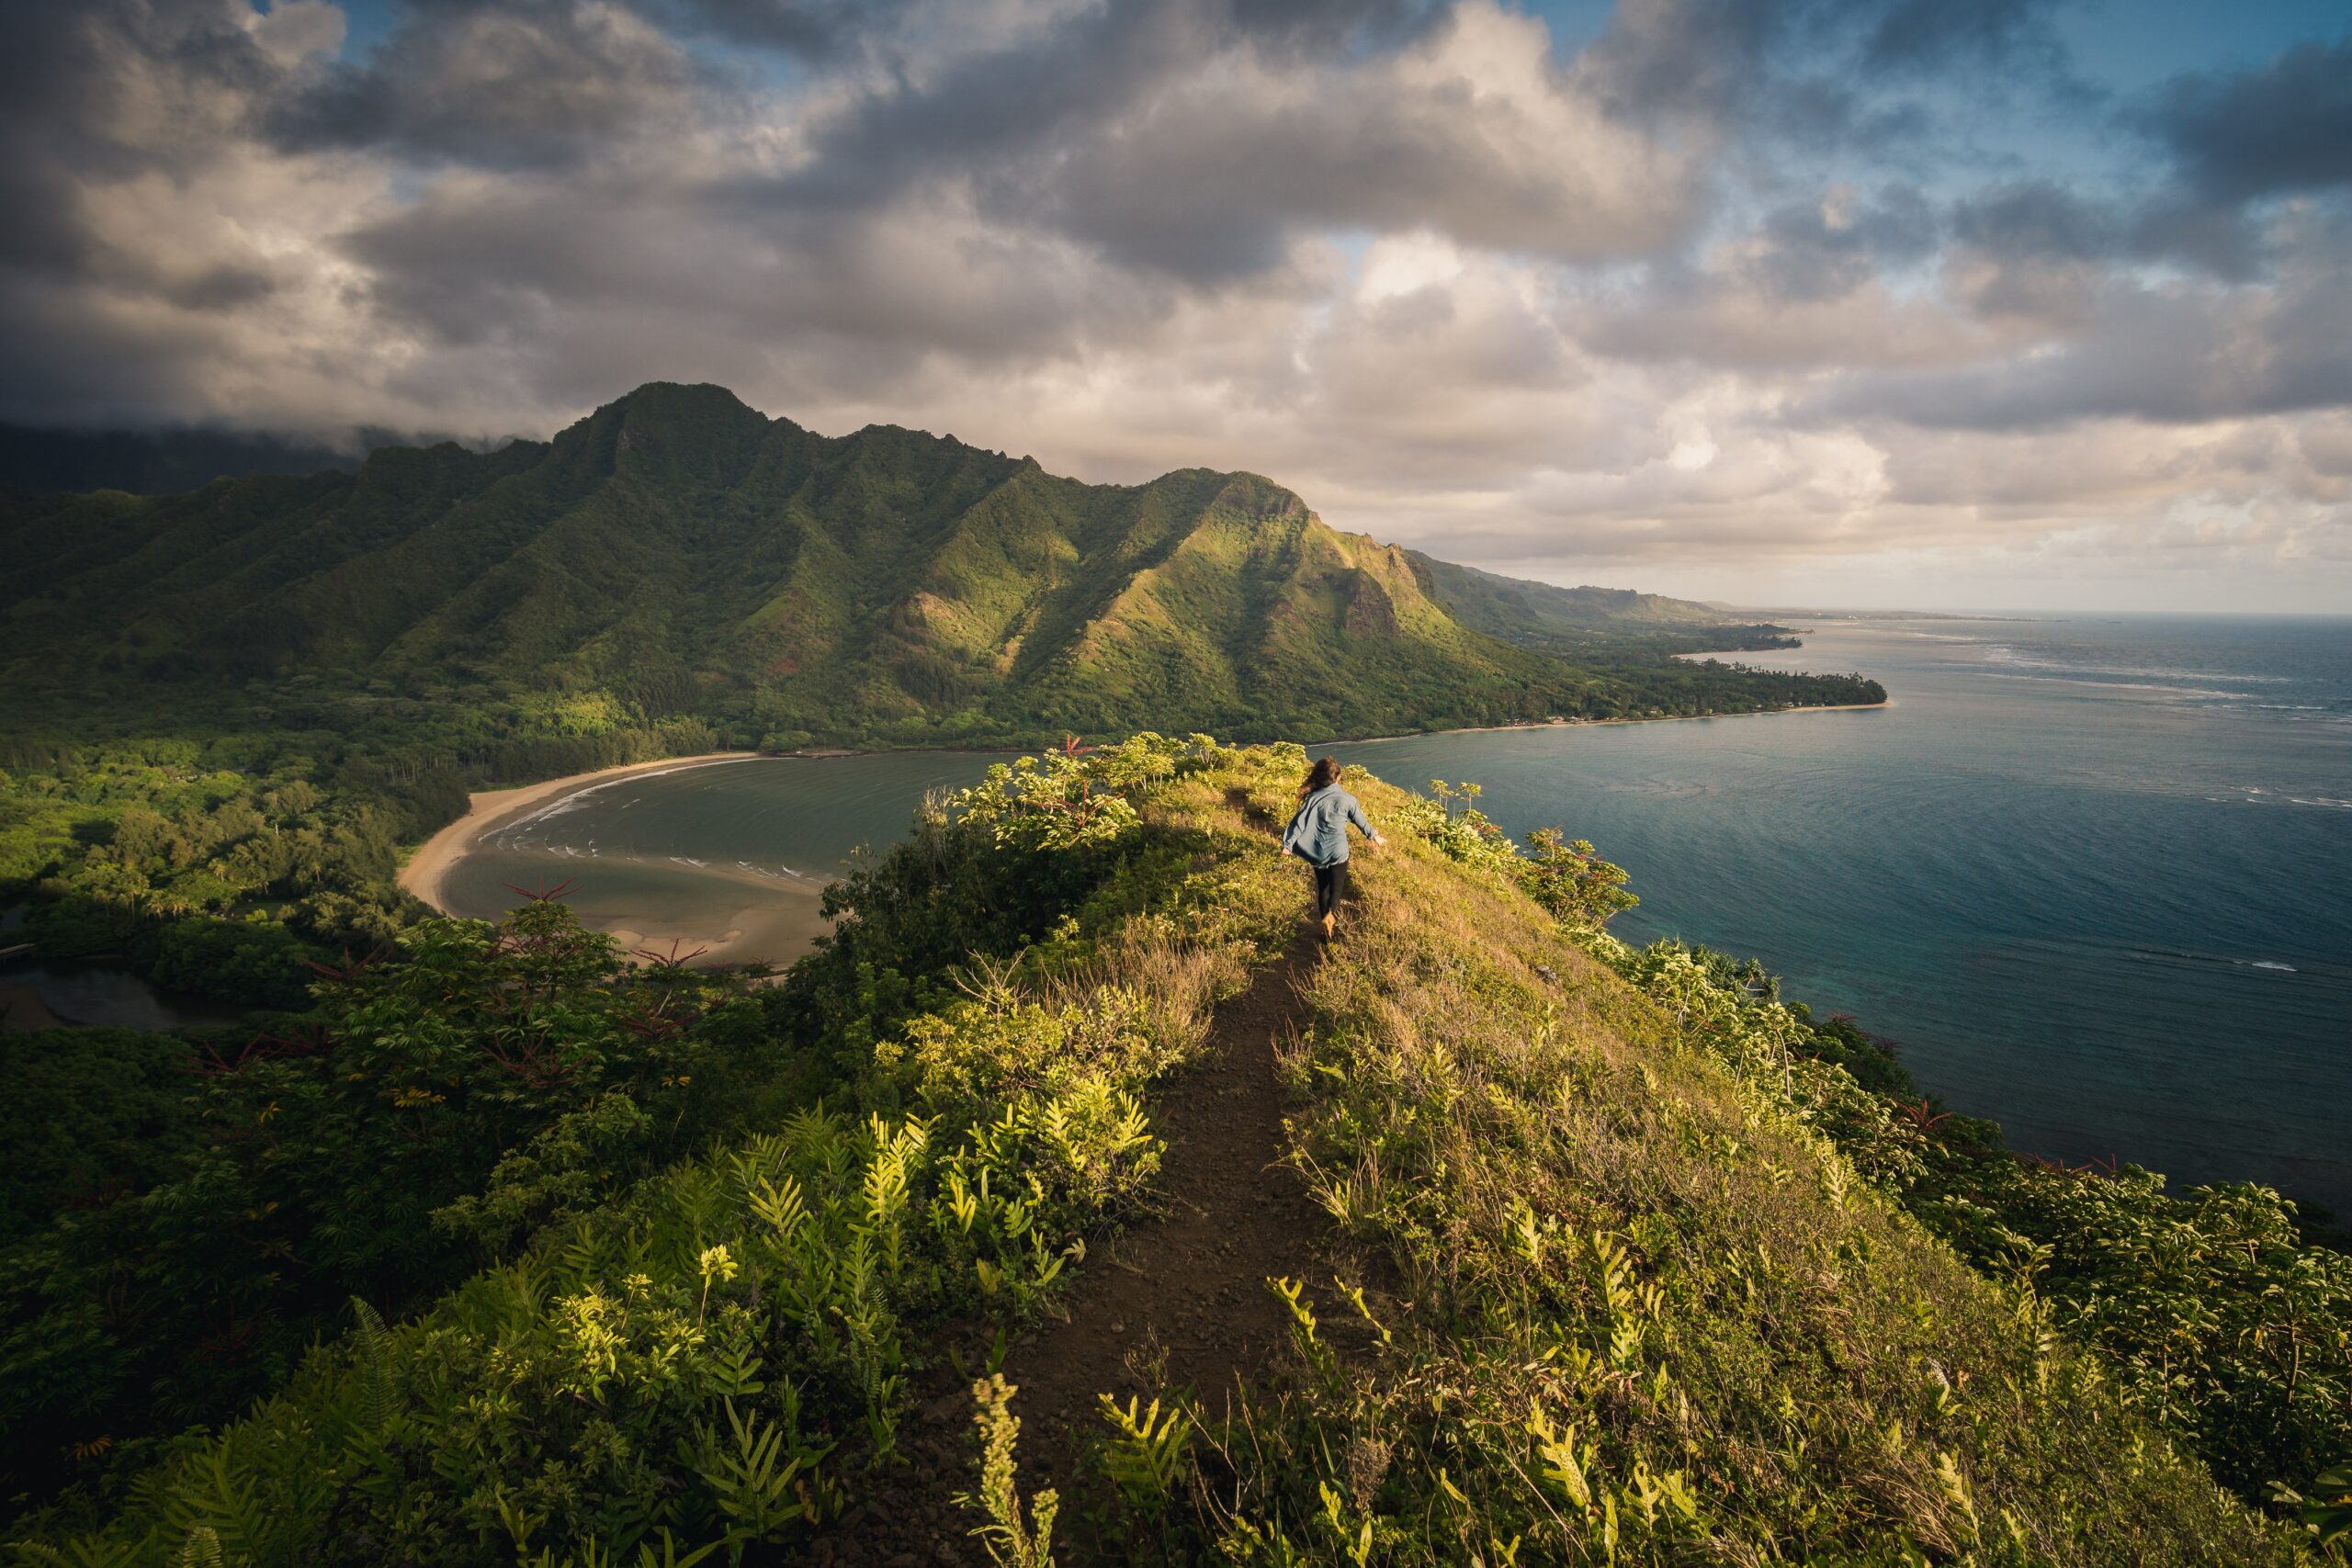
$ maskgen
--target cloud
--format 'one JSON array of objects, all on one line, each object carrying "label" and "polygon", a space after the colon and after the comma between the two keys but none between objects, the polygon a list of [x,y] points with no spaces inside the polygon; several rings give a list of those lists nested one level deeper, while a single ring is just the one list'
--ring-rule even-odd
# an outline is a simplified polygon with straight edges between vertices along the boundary
[{"label": "cloud", "polygon": [[1879,12],[1863,49],[1863,62],[1871,69],[1934,73],[1960,63],[1980,68],[2033,68],[2055,77],[2071,70],[2071,55],[2053,25],[2052,0],[1974,0],[1957,6],[1946,0],[1899,0]]},{"label": "cloud", "polygon": [[2128,417],[2156,424],[2182,425],[2352,404],[2352,338],[2340,324],[2352,319],[2352,275],[2340,261],[2343,235],[2332,231],[2320,254],[2292,254],[2275,287],[2249,288],[2187,279],[2157,284],[2107,277],[2087,287],[2059,331],[2039,334],[2018,350],[1963,366],[1915,373],[1869,371],[1845,378],[1806,402],[1804,413],[1815,419],[1891,418],[1927,427],[1993,430],[2062,429],[2083,419]]},{"label": "cloud", "polygon": [[2191,266],[2233,281],[2256,280],[2273,261],[2260,205],[2281,197],[2335,199],[2352,185],[2352,36],[2336,43],[2305,42],[2256,67],[2231,72],[2185,72],[2117,110],[2115,125],[2143,140],[2160,155],[2135,187],[2089,196],[2047,176],[2028,176],[1989,187],[1961,204],[1955,233],[1962,242],[1990,253],[2090,261],[2160,262]]},{"label": "cloud", "polygon": [[671,13],[684,30],[707,32],[734,43],[775,50],[820,60],[831,59],[906,8],[902,0],[683,0]]},{"label": "cloud", "polygon": [[[36,3],[12,13],[12,43],[0,84],[0,182],[14,200],[0,263],[0,404],[7,418],[45,423],[282,419],[308,432],[319,408],[348,403],[307,356],[329,349],[336,334],[313,333],[337,307],[313,294],[324,252],[314,231],[345,221],[382,187],[378,173],[285,162],[250,141],[254,107],[341,41],[341,13],[309,0],[290,0],[266,16],[235,0],[96,0],[82,5]],[[343,332],[361,324],[342,311]]]},{"label": "cloud", "polygon": [[1299,234],[1329,229],[1435,229],[1471,243],[1585,261],[1633,255],[1673,241],[1696,216],[1704,181],[1703,147],[1671,145],[1619,122],[1579,74],[1554,70],[1543,25],[1483,0],[1468,0],[1422,27],[1381,28],[1396,46],[1335,54],[1311,47],[1332,35],[1313,9],[1276,28],[1216,6],[1114,5],[1045,36],[972,58],[919,85],[889,80],[839,105],[808,130],[807,158],[766,189],[775,206],[852,209],[899,200],[913,189],[956,183],[993,221],[1049,227],[1100,249],[1112,263],[1211,284],[1278,269]]},{"label": "cloud", "polygon": [[32,0],[0,65],[0,418],[85,424],[190,421],[345,440],[354,426],[543,434],[644,379],[711,379],[817,429],[916,423],[1122,482],[1197,462],[1259,469],[1297,488],[1330,520],[1475,561],[1577,578],[1618,562],[1644,585],[1713,592],[1804,561],[2082,562],[2140,549],[2166,570],[2224,559],[2255,599],[2267,571],[2352,599],[2352,254],[2341,44],[2311,43],[2235,73],[2201,71],[2114,107],[2061,42],[2054,6],[2020,0],[1624,0],[1578,51],[1501,0],[414,0],[362,55],[325,0]]},{"label": "cloud", "polygon": [[2133,252],[2132,224],[2115,206],[2087,200],[2051,180],[2036,179],[1997,185],[1957,202],[1952,214],[1952,235],[1962,243],[1989,256],[2084,263],[2106,262]]},{"label": "cloud", "polygon": [[634,12],[615,4],[565,0],[424,0],[365,65],[337,64],[266,111],[267,132],[281,149],[378,148],[410,158],[493,166],[539,166],[596,156],[621,141],[659,130],[684,132],[697,116],[697,73],[681,47]]},{"label": "cloud", "polygon": [[2314,41],[2295,46],[2264,67],[2232,73],[2199,73],[2177,77],[2161,88],[2134,118],[2173,159],[2182,178],[2199,193],[2217,200],[2243,202],[2282,193],[2321,190],[2352,185],[2352,35],[2331,45]]}]

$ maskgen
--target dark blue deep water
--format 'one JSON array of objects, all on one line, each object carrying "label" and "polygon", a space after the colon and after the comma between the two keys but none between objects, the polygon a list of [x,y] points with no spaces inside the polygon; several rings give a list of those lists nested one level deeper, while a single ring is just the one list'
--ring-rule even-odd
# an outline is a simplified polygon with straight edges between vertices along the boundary
[{"label": "dark blue deep water", "polygon": [[2002,1121],[2013,1145],[2077,1159],[2117,1155],[2187,1182],[2249,1178],[2352,1213],[2352,618],[2133,617],[2012,622],[1938,620],[1821,623],[1798,653],[1743,657],[1797,668],[1861,670],[1887,685],[1892,705],[1877,710],[1422,737],[1333,748],[1396,783],[1477,780],[1485,809],[1510,831],[1559,824],[1628,868],[1644,902],[1612,928],[1633,941],[1670,934],[1766,961],[1797,998],[1896,1040],[1918,1081],[1958,1109]]}]

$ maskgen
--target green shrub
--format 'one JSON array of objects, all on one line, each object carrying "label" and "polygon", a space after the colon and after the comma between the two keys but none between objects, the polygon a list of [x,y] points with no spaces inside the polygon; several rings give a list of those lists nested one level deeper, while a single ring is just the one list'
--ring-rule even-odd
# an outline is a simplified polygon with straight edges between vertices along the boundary
[{"label": "green shrub", "polygon": [[[890,1026],[886,1051],[840,1093],[866,1100],[854,1111],[804,1102],[639,1181],[582,1182],[640,1137],[649,1096],[625,1021],[647,1016],[650,987],[705,984],[669,973],[613,976],[599,945],[551,908],[526,909],[507,939],[454,923],[422,927],[402,962],[330,988],[368,1066],[354,1086],[419,1129],[469,1129],[468,1110],[508,1118],[503,1153],[440,1213],[447,1226],[514,1250],[405,1323],[360,1306],[354,1332],[312,1352],[290,1381],[215,1437],[192,1434],[115,1498],[62,1498],[40,1522],[46,1545],[109,1561],[164,1563],[202,1542],[255,1562],[592,1561],[669,1540],[729,1552],[796,1541],[860,1493],[890,1485],[910,1379],[939,1324],[956,1316],[1017,1322],[1143,1190],[1158,1157],[1139,1092],[1195,1044],[1215,993],[1235,982],[1269,923],[1266,889],[1237,886],[1223,863],[1252,842],[1144,823],[1143,795],[1180,770],[1232,764],[1215,749],[1159,743],[1024,768],[943,803],[918,836],[865,875],[838,944],[796,976],[809,997],[865,978],[870,1032],[918,993],[955,995],[945,974],[876,987],[878,958],[907,964],[944,930],[939,887],[1028,901],[1037,855],[1067,854],[1097,872],[1065,883],[1081,896],[981,995]],[[718,987],[697,1017],[795,1017],[790,984],[754,1002]],[[566,1107],[592,1072],[605,1087],[587,1110],[530,1117],[534,1082],[564,1074]],[[695,1026],[658,1033],[661,1060],[673,1066],[695,1049]],[[459,984],[488,963],[492,989]]]},{"label": "green shrub", "polygon": [[734,981],[673,969],[635,970],[560,904],[530,904],[503,924],[431,920],[413,929],[393,958],[357,962],[320,983],[314,1013],[243,1036],[152,1037],[147,1061],[172,1089],[150,1090],[161,1136],[148,1156],[123,1162],[87,1204],[9,1217],[16,1239],[0,1256],[0,1457],[13,1492],[75,1469],[75,1451],[107,1453],[187,1423],[215,1421],[282,1380],[354,1293],[399,1310],[441,1288],[523,1234],[679,1154],[729,1117],[744,1083],[763,1072],[759,1005]]},{"label": "green shrub", "polygon": [[205,996],[266,1008],[300,1010],[307,1006],[312,953],[285,926],[266,920],[187,919],[167,924],[157,933],[156,953],[149,973],[160,984]]},{"label": "green shrub", "polygon": [[[1359,779],[1398,845],[1360,878],[1357,922],[1306,974],[1305,1034],[1287,1065],[1297,1164],[1351,1259],[1335,1280],[1275,1280],[1296,1354],[1227,1424],[1170,1398],[1111,1410],[1109,1513],[1078,1507],[1079,1536],[1128,1558],[1256,1562],[2290,1562],[2299,1540],[2220,1491],[2196,1454],[2318,1490],[2284,1505],[2331,1520],[2325,1450],[2342,1433],[2342,1277],[2258,1189],[2166,1197],[2154,1178],[2053,1169],[2008,1157],[1993,1131],[1917,1100],[1881,1042],[1788,1004],[1756,967],[1672,942],[1634,950],[1603,933],[1620,882],[1566,840],[1524,857],[1477,817],[1470,792],[1419,805]],[[28,1521],[27,1555],[106,1562],[595,1562],[643,1553],[789,1553],[854,1502],[888,1498],[910,1393],[951,1325],[1017,1325],[1142,1196],[1159,1156],[1147,1095],[1198,1046],[1213,1003],[1296,929],[1302,890],[1264,837],[1298,770],[1295,748],[1233,752],[1156,739],[1011,765],[928,811],[911,840],[843,885],[836,939],[758,997],[666,973],[625,976],[555,915],[488,949],[479,930],[425,927],[402,964],[335,981],[322,1003],[368,1069],[336,1086],[292,1058],[249,1064],[205,1090],[243,1141],[173,1185],[186,1234],[245,1244],[260,1181],[306,1170],[298,1211],[338,1269],[383,1255],[330,1225],[357,1179],[301,1158],[241,1164],[277,1124],[368,1102],[380,1124],[354,1130],[366,1159],[394,1167],[418,1130],[470,1173],[446,1201],[356,1212],[495,1260],[422,1310],[364,1304],[243,1419],[143,1450]],[[1057,1497],[1013,1485],[1012,1389],[983,1384],[981,1507],[993,1551],[1033,1562],[1055,1548]],[[17,1363],[34,1393],[121,1353],[58,1322],[44,1352]],[[49,1265],[54,1241],[7,1255],[17,1289]]]}]

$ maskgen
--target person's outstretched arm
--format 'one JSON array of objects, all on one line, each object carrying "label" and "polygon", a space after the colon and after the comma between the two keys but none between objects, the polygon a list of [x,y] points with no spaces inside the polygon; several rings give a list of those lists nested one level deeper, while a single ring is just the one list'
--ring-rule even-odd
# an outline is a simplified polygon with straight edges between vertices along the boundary
[{"label": "person's outstretched arm", "polygon": [[1370,823],[1359,803],[1350,795],[1347,811],[1347,820],[1354,824],[1364,835],[1371,845],[1385,848],[1385,841]]}]

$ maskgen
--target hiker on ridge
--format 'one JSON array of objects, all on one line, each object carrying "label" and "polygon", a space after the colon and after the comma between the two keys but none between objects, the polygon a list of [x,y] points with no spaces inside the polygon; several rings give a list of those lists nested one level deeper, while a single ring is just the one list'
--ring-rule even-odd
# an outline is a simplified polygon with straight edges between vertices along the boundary
[{"label": "hiker on ridge", "polygon": [[1282,836],[1282,849],[1306,861],[1314,870],[1317,913],[1327,940],[1335,934],[1337,908],[1344,894],[1350,850],[1347,825],[1353,822],[1375,849],[1385,845],[1366,818],[1359,800],[1339,785],[1340,765],[1328,755],[1315,762],[1298,790],[1299,807]]}]

